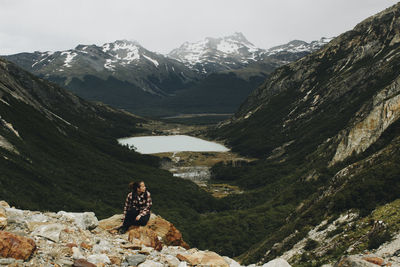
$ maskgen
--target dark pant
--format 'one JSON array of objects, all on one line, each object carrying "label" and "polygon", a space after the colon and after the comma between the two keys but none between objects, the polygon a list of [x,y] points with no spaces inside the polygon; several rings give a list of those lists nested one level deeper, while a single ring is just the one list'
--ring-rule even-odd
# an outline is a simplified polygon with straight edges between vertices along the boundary
[{"label": "dark pant", "polygon": [[123,224],[122,228],[126,231],[129,227],[133,225],[138,226],[145,226],[149,220],[150,218],[150,214],[143,216],[137,221],[136,218],[139,214],[139,211],[133,209],[128,211],[127,211]]}]

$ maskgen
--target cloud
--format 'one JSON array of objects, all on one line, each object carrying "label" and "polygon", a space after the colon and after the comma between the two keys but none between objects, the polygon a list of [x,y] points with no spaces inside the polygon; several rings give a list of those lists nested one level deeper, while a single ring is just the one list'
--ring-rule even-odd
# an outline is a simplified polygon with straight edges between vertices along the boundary
[{"label": "cloud", "polygon": [[82,0],[17,0],[0,0],[0,54],[39,50],[64,50],[72,48],[79,44],[101,44],[119,39],[136,40],[150,50],[166,53],[186,41],[196,41],[208,36],[215,37],[225,36],[237,31],[244,33],[249,40],[258,46],[266,48],[296,39],[300,39],[308,41],[339,34],[350,29],[363,19],[397,2],[395,1],[357,0],[248,0],[205,0],[201,1],[183,0]]}]

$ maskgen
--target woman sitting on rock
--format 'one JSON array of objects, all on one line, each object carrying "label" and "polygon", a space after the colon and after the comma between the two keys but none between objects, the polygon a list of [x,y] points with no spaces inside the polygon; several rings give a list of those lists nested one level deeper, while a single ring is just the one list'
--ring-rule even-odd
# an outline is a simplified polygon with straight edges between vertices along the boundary
[{"label": "woman sitting on rock", "polygon": [[150,210],[152,205],[152,201],[151,197],[150,192],[148,192],[145,185],[143,181],[138,182],[132,182],[128,185],[131,191],[127,196],[125,203],[124,212],[124,217],[123,224],[119,231],[122,234],[126,232],[130,226],[145,226],[149,220],[150,216]]}]

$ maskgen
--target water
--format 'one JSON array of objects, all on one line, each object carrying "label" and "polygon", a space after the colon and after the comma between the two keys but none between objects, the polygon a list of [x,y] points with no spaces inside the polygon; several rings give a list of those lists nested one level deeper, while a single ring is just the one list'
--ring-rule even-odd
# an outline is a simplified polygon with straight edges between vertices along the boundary
[{"label": "water", "polygon": [[144,154],[150,154],[168,152],[180,152],[184,151],[201,152],[225,152],[230,150],[223,145],[213,142],[207,141],[197,138],[185,135],[171,135],[169,136],[152,136],[136,137],[124,138],[118,139],[118,142],[123,145],[127,145],[138,152]]}]

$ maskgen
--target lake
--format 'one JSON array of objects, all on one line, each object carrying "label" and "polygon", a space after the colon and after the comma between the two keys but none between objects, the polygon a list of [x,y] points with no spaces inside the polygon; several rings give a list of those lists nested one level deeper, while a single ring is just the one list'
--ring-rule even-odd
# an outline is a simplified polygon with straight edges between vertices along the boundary
[{"label": "lake", "polygon": [[136,137],[122,138],[117,141],[122,145],[127,145],[131,147],[141,154],[150,154],[168,152],[179,152],[183,151],[202,152],[225,152],[230,150],[223,145],[213,142],[207,141],[197,138],[185,135],[171,135],[169,136],[150,136]]}]

